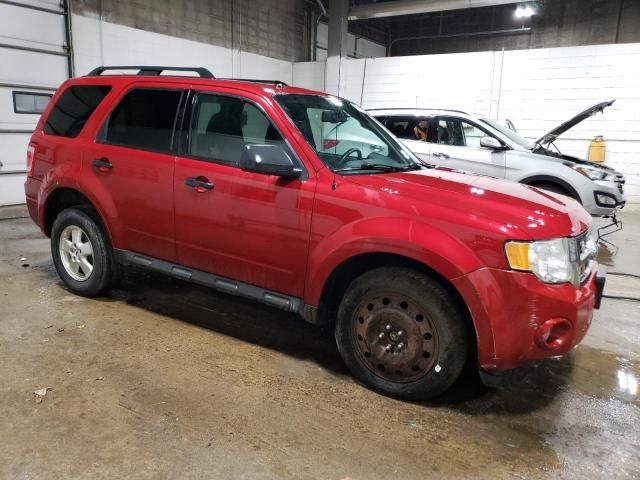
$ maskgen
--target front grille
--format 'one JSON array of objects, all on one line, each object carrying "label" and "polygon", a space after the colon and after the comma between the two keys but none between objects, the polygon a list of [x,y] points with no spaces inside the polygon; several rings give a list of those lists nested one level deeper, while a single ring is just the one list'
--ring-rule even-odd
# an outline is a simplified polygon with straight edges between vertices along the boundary
[{"label": "front grille", "polygon": [[576,260],[578,267],[580,285],[587,279],[590,274],[593,267],[593,259],[595,258],[597,251],[597,244],[592,235],[591,230],[588,230],[575,238],[577,254],[576,256]]}]

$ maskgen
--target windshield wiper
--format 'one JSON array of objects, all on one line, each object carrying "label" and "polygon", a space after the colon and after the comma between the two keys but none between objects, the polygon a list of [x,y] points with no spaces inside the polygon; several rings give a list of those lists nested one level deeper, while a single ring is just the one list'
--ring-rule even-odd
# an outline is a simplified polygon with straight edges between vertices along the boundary
[{"label": "windshield wiper", "polygon": [[349,167],[341,168],[333,170],[335,173],[339,173],[352,171],[369,170],[388,172],[393,172],[413,170],[421,169],[423,167],[416,163],[404,166],[395,166],[380,164],[363,162],[360,166],[354,167]]}]

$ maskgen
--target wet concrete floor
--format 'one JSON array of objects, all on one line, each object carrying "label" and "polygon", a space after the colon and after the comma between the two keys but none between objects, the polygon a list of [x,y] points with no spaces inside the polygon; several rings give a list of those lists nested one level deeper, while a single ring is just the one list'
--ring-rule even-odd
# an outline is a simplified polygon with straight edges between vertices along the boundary
[{"label": "wet concrete floor", "polygon": [[[344,369],[329,332],[306,324],[292,315],[158,275],[137,271],[129,272],[122,287],[108,297],[91,300],[72,295],[63,288],[52,267],[48,242],[28,219],[0,220],[0,478],[228,478],[267,479],[582,478],[640,478],[640,302],[607,298],[583,344],[565,358],[532,364],[524,378],[510,380],[503,389],[482,388],[474,374],[466,374],[450,392],[434,402],[410,403],[382,397],[356,384]],[[614,236],[627,249],[624,267],[637,271],[640,239]],[[640,231],[640,215],[629,214],[632,227]],[[39,404],[34,390],[50,388]]]}]

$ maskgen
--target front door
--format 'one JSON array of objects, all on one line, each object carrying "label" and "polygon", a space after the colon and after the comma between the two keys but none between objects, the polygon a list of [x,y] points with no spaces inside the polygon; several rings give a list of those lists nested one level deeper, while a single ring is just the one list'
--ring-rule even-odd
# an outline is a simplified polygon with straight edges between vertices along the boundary
[{"label": "front door", "polygon": [[384,122],[385,127],[405,144],[408,149],[421,159],[427,162],[431,163],[430,155],[431,149],[429,126],[433,119],[427,116],[405,115],[391,115],[386,118]]},{"label": "front door", "polygon": [[315,177],[305,173],[299,180],[242,171],[238,165],[244,146],[248,144],[270,144],[280,146],[296,156],[281,134],[282,126],[275,123],[267,116],[271,106],[261,104],[259,98],[249,98],[229,93],[200,92],[196,96],[190,116],[190,126],[185,156],[177,158],[174,181],[176,240],[179,263],[187,266],[294,296],[302,296],[304,284],[315,181]]},{"label": "front door", "polygon": [[176,257],[174,235],[172,187],[175,155],[171,152],[172,135],[179,103],[184,90],[177,88],[153,88],[142,85],[133,88],[125,94],[100,130],[96,143],[91,145],[85,153],[85,165],[95,177],[93,190],[114,207],[110,210],[122,226],[124,238],[119,247],[174,262]]},{"label": "front door", "polygon": [[429,139],[431,143],[431,163],[441,166],[470,171],[474,173],[500,178],[505,178],[505,150],[496,151],[480,146],[480,139],[490,134],[472,122],[454,117],[437,117],[434,122],[434,132],[433,139]]}]

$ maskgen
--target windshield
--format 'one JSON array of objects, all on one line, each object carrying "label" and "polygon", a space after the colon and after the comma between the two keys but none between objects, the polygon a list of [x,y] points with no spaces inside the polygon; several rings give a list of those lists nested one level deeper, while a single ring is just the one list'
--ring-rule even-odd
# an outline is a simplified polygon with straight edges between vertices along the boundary
[{"label": "windshield", "polygon": [[533,147],[530,142],[518,134],[514,131],[510,129],[496,121],[485,118],[482,118],[481,121],[487,124],[493,128],[497,130],[507,137],[513,142],[522,147],[529,150]]},{"label": "windshield", "polygon": [[274,97],[293,122],[300,132],[315,151],[323,163],[336,173],[367,173],[401,171],[421,168],[422,163],[407,149],[398,142],[382,127],[360,108],[349,102],[333,97],[298,94],[281,94]]}]

